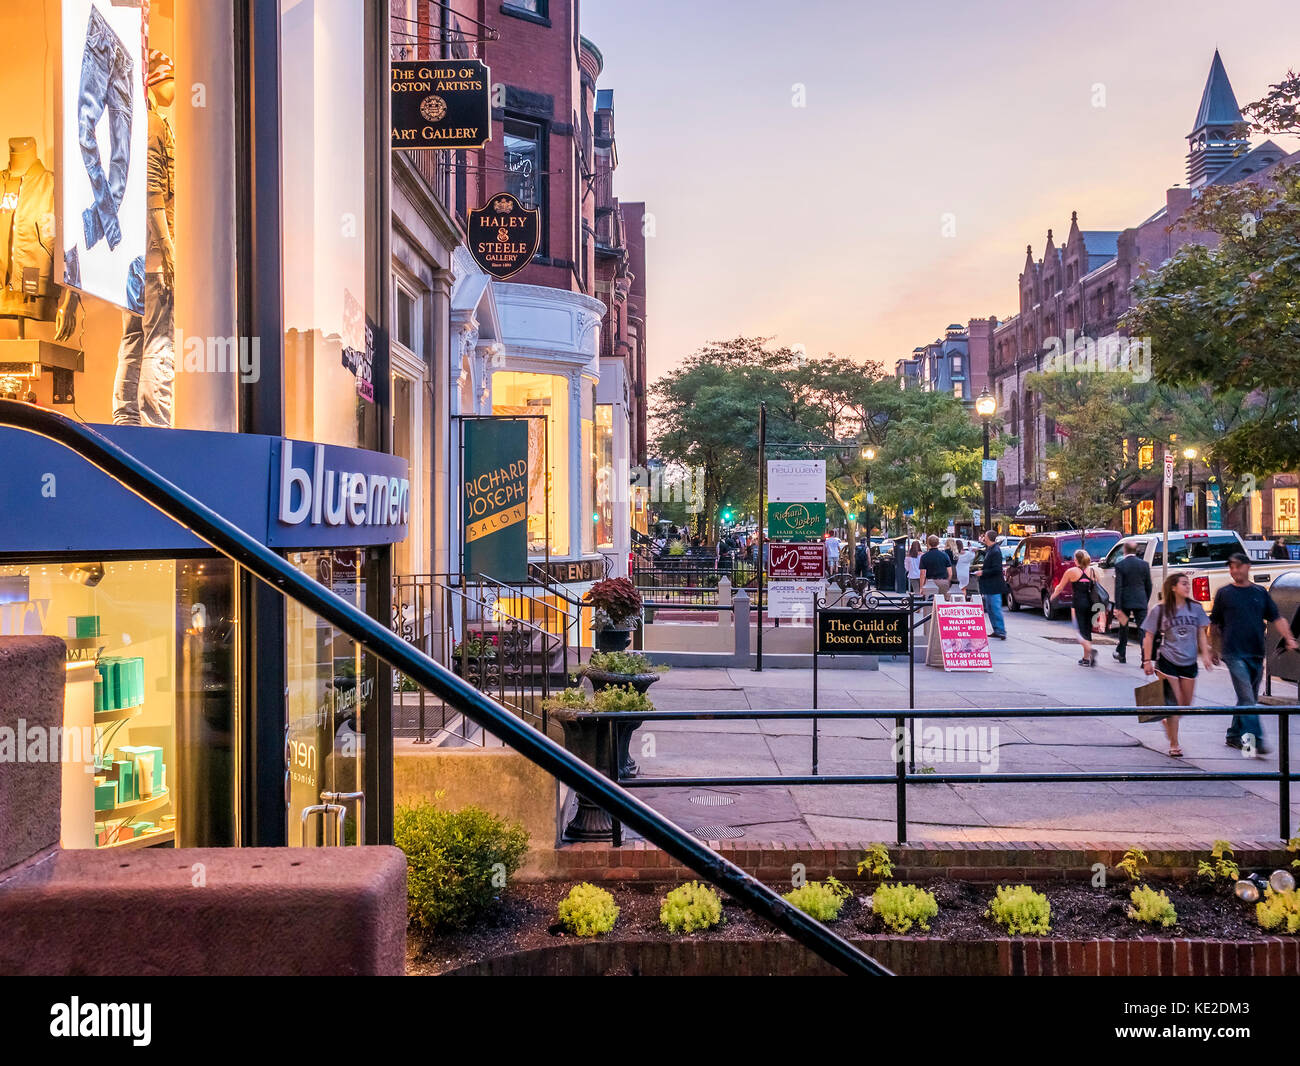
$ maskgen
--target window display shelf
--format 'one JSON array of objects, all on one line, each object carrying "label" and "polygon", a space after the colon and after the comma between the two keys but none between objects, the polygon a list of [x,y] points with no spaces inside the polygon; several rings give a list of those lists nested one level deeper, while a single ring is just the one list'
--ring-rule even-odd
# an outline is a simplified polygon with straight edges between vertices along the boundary
[{"label": "window display shelf", "polygon": [[174,842],[175,833],[174,829],[166,829],[156,832],[143,834],[143,835],[111,844],[102,845],[96,850],[131,850],[166,843]]},{"label": "window display shelf", "polygon": [[169,790],[165,789],[159,793],[146,799],[132,801],[104,810],[98,810],[94,812],[95,819],[102,822],[118,819],[123,819],[146,813],[158,809],[170,801],[170,795]]},{"label": "window display shelf", "polygon": [[102,723],[126,720],[138,716],[143,710],[143,704],[138,704],[132,707],[112,709],[94,712],[94,723]]}]

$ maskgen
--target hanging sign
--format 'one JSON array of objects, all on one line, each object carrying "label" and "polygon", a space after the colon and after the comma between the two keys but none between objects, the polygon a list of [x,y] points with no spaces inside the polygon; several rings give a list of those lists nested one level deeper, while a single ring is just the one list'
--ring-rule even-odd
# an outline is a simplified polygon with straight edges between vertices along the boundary
[{"label": "hanging sign", "polygon": [[524,420],[472,419],[463,422],[464,445],[463,458],[462,510],[464,526],[464,572],[470,575],[485,575],[503,582],[525,581],[527,577],[528,422]]},{"label": "hanging sign", "polygon": [[773,541],[820,541],[826,522],[826,506],[825,502],[791,503],[769,503],[767,519],[768,537]]},{"label": "hanging sign", "polygon": [[391,141],[393,149],[475,149],[483,147],[491,138],[490,71],[484,63],[473,59],[449,61],[394,61],[391,65]]},{"label": "hanging sign", "polygon": [[772,502],[826,502],[826,483],[825,460],[767,460],[767,499]]},{"label": "hanging sign", "polygon": [[485,206],[470,211],[468,221],[468,246],[473,259],[484,271],[500,280],[505,280],[522,270],[532,259],[540,244],[540,211],[523,206],[513,194],[503,192],[493,196]]}]

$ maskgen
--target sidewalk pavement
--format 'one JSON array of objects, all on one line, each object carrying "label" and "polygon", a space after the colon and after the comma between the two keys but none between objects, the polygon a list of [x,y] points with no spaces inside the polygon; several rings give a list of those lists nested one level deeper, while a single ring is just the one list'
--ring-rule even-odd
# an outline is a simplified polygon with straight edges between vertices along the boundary
[{"label": "sidewalk pavement", "polygon": [[[907,788],[908,836],[914,840],[1062,841],[1247,840],[1276,840],[1279,827],[1277,782],[1184,782],[917,784]],[[1171,759],[1161,723],[1141,724],[1133,717],[1062,719],[961,719],[930,722],[941,726],[988,727],[985,766],[1005,772],[1096,771],[1277,771],[1277,719],[1262,717],[1271,754],[1250,760],[1224,744],[1227,716],[1183,717],[1180,738],[1185,758]],[[1081,667],[1072,623],[1023,612],[1007,614],[1008,641],[993,641],[993,673],[953,674],[918,663],[915,669],[916,708],[956,708],[1133,706],[1135,686],[1147,680],[1140,670],[1140,651],[1130,645],[1127,665],[1113,661],[1114,638],[1097,641],[1097,668]],[[792,843],[895,839],[895,792],[892,785],[838,786],[800,785],[787,787],[745,786],[636,789],[638,796],[679,824],[708,836]],[[633,736],[632,753],[645,777],[799,775],[811,774],[811,721],[738,721],[663,722],[644,726]],[[649,692],[659,710],[811,708],[811,670],[676,669],[667,673]],[[824,774],[893,773],[891,718],[819,722],[819,771]],[[879,671],[837,670],[824,658],[819,676],[820,708],[907,708],[908,663],[883,659]],[[1232,705],[1235,701],[1226,669],[1202,670],[1197,685],[1198,706]],[[938,772],[975,773],[984,769],[977,758],[950,752],[947,763],[917,748],[917,770],[933,765]],[[1300,815],[1300,782],[1292,786],[1291,833]],[[1292,770],[1300,760],[1300,728],[1291,724]],[[1294,698],[1295,685],[1278,682],[1273,694]]]}]

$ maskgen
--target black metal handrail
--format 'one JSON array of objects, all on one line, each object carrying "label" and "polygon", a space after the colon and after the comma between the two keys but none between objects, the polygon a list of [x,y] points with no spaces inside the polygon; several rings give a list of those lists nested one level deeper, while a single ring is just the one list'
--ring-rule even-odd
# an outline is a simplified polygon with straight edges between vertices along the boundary
[{"label": "black metal handrail", "polygon": [[791,905],[777,893],[724,858],[497,703],[407,643],[403,638],[291,565],[265,545],[94,430],[57,413],[19,401],[0,399],[0,424],[32,432],[63,445],[263,581],[333,625],[369,652],[458,708],[465,715],[549,773],[636,830],[667,853],[769,921],[843,972],[855,975],[891,975],[890,971],[834,932]]}]

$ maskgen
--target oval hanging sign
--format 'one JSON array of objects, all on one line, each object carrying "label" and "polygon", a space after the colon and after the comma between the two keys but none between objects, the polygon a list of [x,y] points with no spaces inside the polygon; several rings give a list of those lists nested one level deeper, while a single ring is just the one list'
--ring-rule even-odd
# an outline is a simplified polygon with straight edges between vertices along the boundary
[{"label": "oval hanging sign", "polygon": [[509,278],[527,266],[537,251],[540,241],[540,213],[538,209],[524,207],[512,193],[504,192],[495,195],[482,207],[470,211],[468,221],[468,246],[474,260],[484,271],[500,280]]}]

